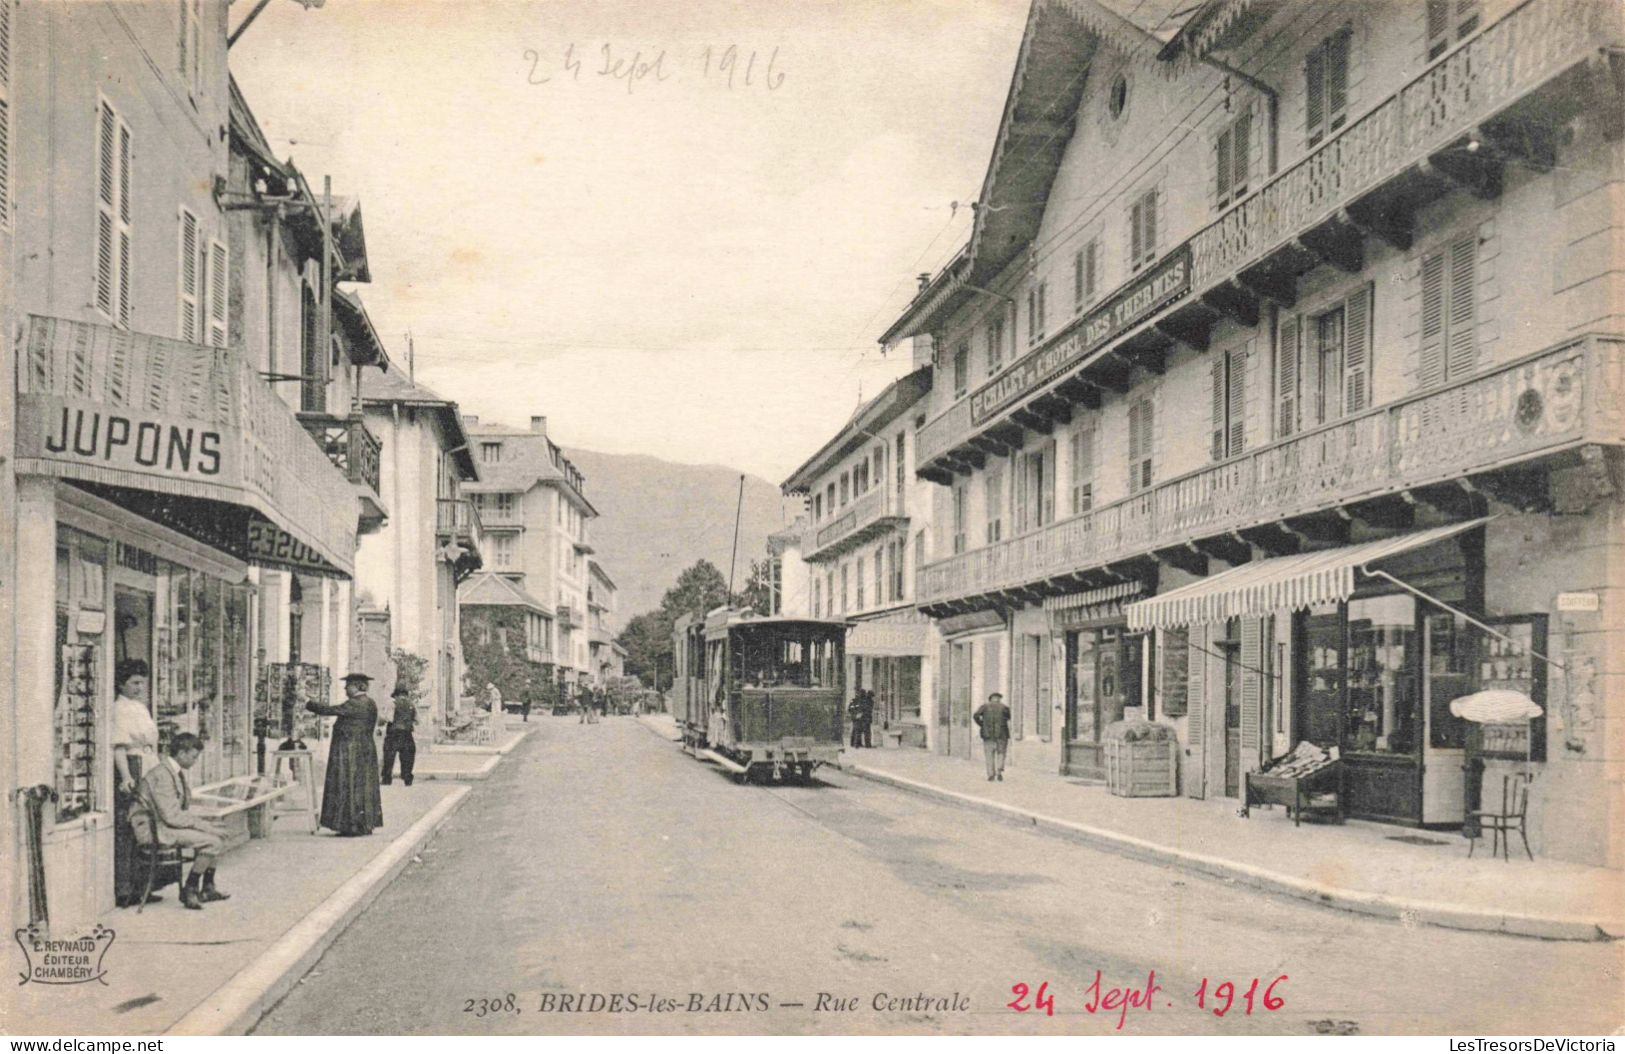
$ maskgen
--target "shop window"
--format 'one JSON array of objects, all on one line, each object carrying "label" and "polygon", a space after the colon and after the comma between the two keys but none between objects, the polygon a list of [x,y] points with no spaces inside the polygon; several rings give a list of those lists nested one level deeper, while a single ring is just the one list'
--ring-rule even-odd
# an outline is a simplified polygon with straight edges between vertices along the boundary
[{"label": "shop window", "polygon": [[1462,379],[1474,372],[1476,355],[1476,276],[1477,236],[1474,232],[1422,257],[1420,272],[1421,290],[1420,323],[1421,346],[1419,369],[1421,388],[1426,390]]},{"label": "shop window", "polygon": [[986,324],[985,338],[986,342],[987,370],[989,375],[996,373],[1002,365],[1004,341],[1004,321],[1002,313],[995,313]]},{"label": "shop window", "polygon": [[1345,27],[1318,43],[1309,53],[1306,60],[1306,129],[1308,146],[1313,147],[1345,124],[1347,119],[1349,71],[1352,29]]},{"label": "shop window", "polygon": [[1245,447],[1245,391],[1246,369],[1248,356],[1245,348],[1215,353],[1211,365],[1211,457],[1216,462],[1241,454]]},{"label": "shop window", "polygon": [[1251,115],[1250,110],[1238,116],[1222,130],[1214,143],[1214,158],[1216,185],[1215,208],[1222,210],[1244,198],[1250,188]]},{"label": "shop window", "polygon": [[1440,56],[1457,42],[1465,39],[1477,30],[1482,20],[1483,7],[1482,0],[1426,0],[1427,57],[1430,61]]}]

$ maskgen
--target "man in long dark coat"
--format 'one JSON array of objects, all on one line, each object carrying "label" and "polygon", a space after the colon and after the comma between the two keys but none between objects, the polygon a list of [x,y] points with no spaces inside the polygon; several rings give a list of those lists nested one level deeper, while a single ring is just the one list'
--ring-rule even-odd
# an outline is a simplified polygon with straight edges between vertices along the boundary
[{"label": "man in long dark coat", "polygon": [[345,702],[336,707],[310,702],[307,711],[336,718],[328,756],[320,823],[342,836],[368,835],[383,823],[380,790],[379,762],[373,734],[378,720],[378,705],[366,694],[371,678],[363,673],[351,673],[344,678]]}]

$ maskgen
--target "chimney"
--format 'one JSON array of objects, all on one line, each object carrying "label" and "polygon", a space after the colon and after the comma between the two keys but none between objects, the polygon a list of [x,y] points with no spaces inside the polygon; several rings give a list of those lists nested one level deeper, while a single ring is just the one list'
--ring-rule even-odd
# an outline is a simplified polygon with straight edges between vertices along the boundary
[{"label": "chimney", "polygon": [[547,418],[544,416],[536,416],[534,415],[530,417],[530,431],[536,434],[547,435]]},{"label": "chimney", "polygon": [[471,414],[462,414],[462,422],[465,428],[470,427],[477,426],[479,422],[478,416]]},{"label": "chimney", "polygon": [[918,291],[922,292],[927,289],[931,281],[931,274],[927,272],[917,274]]}]

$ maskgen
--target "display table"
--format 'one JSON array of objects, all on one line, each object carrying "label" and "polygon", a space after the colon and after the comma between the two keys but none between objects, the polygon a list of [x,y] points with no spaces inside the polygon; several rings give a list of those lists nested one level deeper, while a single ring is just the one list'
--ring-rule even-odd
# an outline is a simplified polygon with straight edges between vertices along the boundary
[{"label": "display table", "polygon": [[240,776],[199,787],[192,797],[191,811],[220,824],[226,831],[226,848],[230,850],[253,838],[267,837],[270,831],[269,806],[292,790],[293,784],[276,784],[264,777]]},{"label": "display table", "polygon": [[1334,816],[1340,824],[1345,818],[1342,765],[1334,746],[1329,753],[1305,741],[1284,757],[1273,760],[1264,770],[1245,773],[1241,815],[1247,818],[1253,805],[1283,805],[1296,824],[1300,826],[1305,811]]}]

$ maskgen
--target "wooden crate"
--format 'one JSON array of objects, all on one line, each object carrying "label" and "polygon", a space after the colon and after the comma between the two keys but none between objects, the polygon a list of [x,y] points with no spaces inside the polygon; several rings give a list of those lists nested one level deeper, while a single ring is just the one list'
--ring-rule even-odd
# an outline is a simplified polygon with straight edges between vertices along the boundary
[{"label": "wooden crate", "polygon": [[1150,797],[1173,796],[1177,794],[1177,742],[1171,738],[1165,741],[1147,741],[1129,742],[1109,740],[1103,745],[1108,788],[1114,795],[1128,797]]}]

